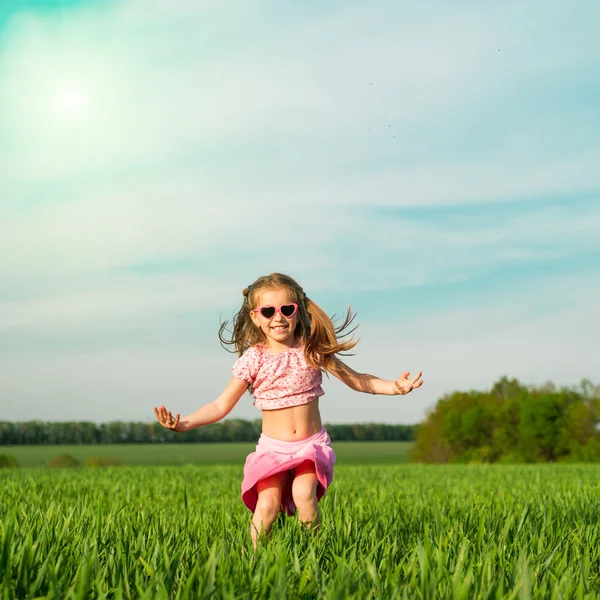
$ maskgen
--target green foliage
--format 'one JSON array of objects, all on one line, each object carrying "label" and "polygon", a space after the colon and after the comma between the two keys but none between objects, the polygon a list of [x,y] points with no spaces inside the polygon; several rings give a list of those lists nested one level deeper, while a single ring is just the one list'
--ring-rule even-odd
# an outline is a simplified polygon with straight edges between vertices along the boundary
[{"label": "green foliage", "polygon": [[52,458],[48,463],[48,467],[53,468],[70,468],[79,466],[79,462],[72,456],[68,454],[62,454]]},{"label": "green foliage", "polygon": [[412,457],[414,461],[435,463],[446,462],[498,462],[507,463],[530,462],[600,462],[600,389],[585,379],[578,387],[557,389],[551,382],[537,388],[525,386],[516,380],[503,377],[487,392],[455,392],[442,398],[419,427]]},{"label": "green foliage", "polygon": [[17,459],[14,456],[5,454],[0,454],[0,468],[14,468],[19,466]]},{"label": "green foliage", "polygon": [[459,465],[433,466],[417,465],[337,468],[335,481],[322,500],[322,526],[315,537],[298,526],[296,519],[282,518],[274,526],[270,540],[255,555],[250,548],[249,513],[239,498],[241,466],[195,467],[125,467],[118,469],[43,470],[39,469],[6,470],[0,473],[0,506],[5,507],[0,522],[0,598],[227,599],[273,598],[306,599],[462,599],[467,600],[597,598],[600,587],[600,529],[597,524],[600,465]]}]

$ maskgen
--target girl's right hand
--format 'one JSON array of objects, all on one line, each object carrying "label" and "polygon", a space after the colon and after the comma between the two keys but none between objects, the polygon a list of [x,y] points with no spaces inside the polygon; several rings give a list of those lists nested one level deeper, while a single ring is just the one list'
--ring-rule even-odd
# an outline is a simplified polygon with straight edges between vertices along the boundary
[{"label": "girl's right hand", "polygon": [[167,410],[163,405],[159,407],[154,407],[154,412],[158,420],[162,426],[173,431],[177,431],[177,427],[180,420],[180,416],[179,412],[174,418],[171,412]]}]

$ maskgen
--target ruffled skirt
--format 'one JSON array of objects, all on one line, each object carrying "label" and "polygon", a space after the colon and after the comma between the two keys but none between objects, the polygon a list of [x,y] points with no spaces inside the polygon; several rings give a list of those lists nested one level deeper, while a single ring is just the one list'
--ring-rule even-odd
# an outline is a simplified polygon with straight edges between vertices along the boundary
[{"label": "ruffled skirt", "polygon": [[[258,481],[278,473],[291,470],[308,460],[313,462],[318,481],[317,490],[317,499],[320,500],[333,479],[333,470],[336,459],[328,433],[324,427],[319,432],[303,440],[292,442],[277,440],[261,434],[255,451],[247,457],[244,468],[244,476],[242,484],[242,500],[253,513],[256,507],[258,496],[256,488]],[[296,508],[292,495],[292,476],[290,472],[283,490],[280,510],[290,516],[294,514]]]}]

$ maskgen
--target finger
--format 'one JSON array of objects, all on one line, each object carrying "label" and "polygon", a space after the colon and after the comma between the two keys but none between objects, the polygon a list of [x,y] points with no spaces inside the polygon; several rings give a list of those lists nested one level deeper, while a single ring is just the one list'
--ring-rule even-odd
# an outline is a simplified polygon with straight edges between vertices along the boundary
[{"label": "finger", "polygon": [[176,416],[175,421],[173,425],[173,429],[175,430],[180,420],[180,416],[179,412]]},{"label": "finger", "polygon": [[154,413],[157,418],[158,420],[159,418],[159,412],[157,408],[158,407],[153,407],[153,409]]},{"label": "finger", "polygon": [[164,426],[168,421],[168,413],[167,409],[163,406],[161,406],[161,422]]}]

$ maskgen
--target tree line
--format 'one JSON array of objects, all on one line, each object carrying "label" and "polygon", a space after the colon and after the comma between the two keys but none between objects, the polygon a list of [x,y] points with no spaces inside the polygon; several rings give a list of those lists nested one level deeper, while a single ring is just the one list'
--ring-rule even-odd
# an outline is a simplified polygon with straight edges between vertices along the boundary
[{"label": "tree line", "polygon": [[579,386],[558,388],[550,382],[538,387],[527,387],[517,380],[503,377],[488,391],[458,391],[441,398],[420,425],[412,456],[413,460],[430,463],[461,462],[555,462],[560,461],[583,462],[600,462],[600,386],[595,387],[589,380],[583,380]]},{"label": "tree line", "polygon": [[[158,422],[152,423],[113,421],[108,423],[96,424],[92,422],[52,422],[38,421],[18,422],[0,421],[0,445],[108,444],[167,443],[253,442],[257,441],[261,433],[261,420],[248,421],[237,419],[229,419],[182,433],[174,433],[162,427]],[[415,439],[415,425],[402,425],[368,423],[364,424],[325,424],[332,441],[411,441]]]}]

